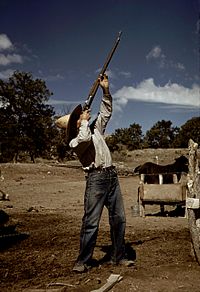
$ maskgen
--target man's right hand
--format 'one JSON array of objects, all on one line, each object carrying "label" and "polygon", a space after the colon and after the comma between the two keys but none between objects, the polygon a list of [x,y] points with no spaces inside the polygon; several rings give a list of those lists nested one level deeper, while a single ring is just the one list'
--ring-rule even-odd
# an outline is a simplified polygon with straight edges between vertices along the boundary
[{"label": "man's right hand", "polygon": [[86,109],[88,110],[83,111],[81,115],[80,116],[81,121],[82,120],[86,120],[89,121],[91,117],[90,113],[90,109]]},{"label": "man's right hand", "polygon": [[84,110],[77,121],[77,127],[78,129],[81,125],[81,121],[83,120],[85,120],[89,121],[91,117],[90,113],[90,109],[86,109],[88,110]]}]

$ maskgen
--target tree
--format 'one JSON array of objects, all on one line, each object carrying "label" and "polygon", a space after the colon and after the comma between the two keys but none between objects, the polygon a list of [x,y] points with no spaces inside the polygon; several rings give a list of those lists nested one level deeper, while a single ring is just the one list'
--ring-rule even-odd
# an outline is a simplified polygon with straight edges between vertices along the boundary
[{"label": "tree", "polygon": [[56,134],[56,129],[53,124],[53,120],[52,118],[54,114],[53,108],[45,103],[49,98],[52,93],[47,89],[45,82],[40,79],[34,79],[30,73],[15,71],[8,81],[0,80],[0,114],[1,112],[0,122],[2,126],[0,130],[0,138],[2,157],[8,156],[9,159],[15,157],[17,158],[20,151],[24,151],[28,152],[33,162],[35,157],[42,155],[51,148],[51,143],[53,138]]},{"label": "tree", "polygon": [[127,139],[127,144],[128,150],[132,150],[137,149],[141,147],[142,139],[142,130],[140,125],[135,123],[134,123],[130,125],[128,129],[127,138],[129,137],[129,139]]},{"label": "tree", "polygon": [[173,143],[176,136],[178,135],[179,129],[178,127],[172,127],[172,122],[170,121],[161,120],[163,121],[159,121],[155,124],[153,126],[150,130],[146,132],[146,134],[144,138],[144,147],[147,148],[147,147],[152,148],[169,148],[173,146]]},{"label": "tree", "polygon": [[142,143],[142,132],[141,127],[139,124],[133,123],[135,124],[132,124],[127,128],[116,129],[114,134],[108,137],[106,141],[111,151],[118,150],[120,145],[127,146],[125,147],[129,150],[132,150],[140,148]]},{"label": "tree", "polygon": [[188,120],[185,124],[181,126],[179,133],[176,138],[174,142],[175,147],[187,148],[188,146],[189,139],[191,139],[195,141],[196,143],[200,144],[200,117],[193,117],[192,119]]}]

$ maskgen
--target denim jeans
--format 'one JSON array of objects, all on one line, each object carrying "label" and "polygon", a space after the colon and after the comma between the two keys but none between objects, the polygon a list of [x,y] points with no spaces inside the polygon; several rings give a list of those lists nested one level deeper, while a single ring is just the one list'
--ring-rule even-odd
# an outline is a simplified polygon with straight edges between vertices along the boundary
[{"label": "denim jeans", "polygon": [[110,230],[112,245],[112,261],[117,263],[125,257],[125,245],[124,241],[125,229],[126,222],[123,201],[122,197],[119,183],[116,170],[114,169],[108,171],[104,170],[95,170],[88,174],[86,178],[86,187],[84,201],[84,215],[82,220],[82,224],[80,236],[80,250],[79,255],[77,261],[80,263],[87,263],[92,257],[95,246],[98,233],[99,224],[101,216],[104,206],[106,206],[108,210],[109,218]]}]

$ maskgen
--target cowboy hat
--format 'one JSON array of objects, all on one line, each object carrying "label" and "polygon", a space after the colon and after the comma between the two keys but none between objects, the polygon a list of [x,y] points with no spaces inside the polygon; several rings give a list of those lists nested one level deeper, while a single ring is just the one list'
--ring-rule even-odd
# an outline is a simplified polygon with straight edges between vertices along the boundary
[{"label": "cowboy hat", "polygon": [[55,123],[59,128],[67,130],[66,131],[66,138],[67,142],[72,140],[72,139],[76,137],[77,129],[77,122],[82,112],[82,107],[79,103],[79,105],[75,107],[71,114],[68,114],[61,117],[56,120]]}]

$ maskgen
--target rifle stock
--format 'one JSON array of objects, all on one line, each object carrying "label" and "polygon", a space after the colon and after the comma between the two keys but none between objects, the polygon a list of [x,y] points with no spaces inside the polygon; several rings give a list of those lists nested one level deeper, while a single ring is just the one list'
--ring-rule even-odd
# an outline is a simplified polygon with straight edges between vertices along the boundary
[{"label": "rifle stock", "polygon": [[117,47],[119,43],[122,32],[120,31],[114,45],[109,54],[107,57],[106,61],[103,66],[97,78],[93,84],[90,90],[89,94],[85,103],[83,106],[83,110],[89,109],[90,108],[97,91],[99,87],[99,79],[105,72],[110,62]]}]

